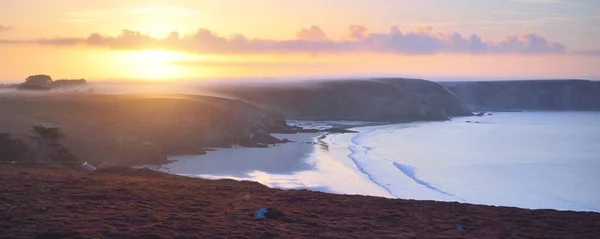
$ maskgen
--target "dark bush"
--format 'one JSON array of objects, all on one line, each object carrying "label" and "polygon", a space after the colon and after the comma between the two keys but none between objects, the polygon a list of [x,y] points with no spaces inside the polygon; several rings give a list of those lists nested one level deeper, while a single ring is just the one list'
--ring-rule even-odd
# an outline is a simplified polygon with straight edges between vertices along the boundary
[{"label": "dark bush", "polygon": [[15,162],[30,161],[33,159],[28,145],[22,141],[18,139],[13,139],[10,134],[4,133],[0,133],[0,161],[10,162],[15,161]]}]

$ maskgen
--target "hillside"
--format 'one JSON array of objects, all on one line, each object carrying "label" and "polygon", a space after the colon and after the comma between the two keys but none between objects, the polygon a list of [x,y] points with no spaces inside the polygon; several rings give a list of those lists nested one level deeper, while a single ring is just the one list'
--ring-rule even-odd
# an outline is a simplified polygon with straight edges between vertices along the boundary
[{"label": "hillside", "polygon": [[572,110],[600,110],[600,82],[589,81],[585,80],[525,80],[521,81],[489,81],[467,82],[440,82],[452,92],[468,103],[472,110]]},{"label": "hillside", "polygon": [[31,127],[38,124],[60,127],[65,135],[64,145],[83,160],[106,165],[132,165],[150,163],[164,163],[166,155],[193,154],[203,154],[206,147],[228,147],[234,144],[252,144],[249,136],[259,130],[270,131],[283,129],[287,127],[283,116],[270,113],[256,106],[240,101],[204,96],[142,94],[138,95],[55,94],[54,94],[42,94],[33,96],[22,96],[0,97],[0,133],[9,133],[20,139],[28,139],[32,136]]},{"label": "hillside", "polygon": [[[0,170],[0,238],[49,238],[111,238],[120,239],[155,238],[334,238],[600,238],[600,214],[596,213],[543,210],[532,210],[442,202],[390,199],[362,196],[338,195],[302,190],[285,190],[272,189],[254,182],[239,182],[231,180],[219,180],[215,181],[174,176],[148,171],[138,171],[122,169],[109,169],[94,173],[61,170],[37,166],[1,164]],[[274,208],[286,215],[278,218],[261,220],[253,218],[253,214],[262,207]]]},{"label": "hillside", "polygon": [[413,79],[370,79],[368,80],[315,80],[293,83],[276,83],[266,84],[214,86],[210,90],[226,96],[247,101],[269,109],[281,112],[290,119],[329,120],[387,121],[396,122],[426,120],[443,120],[453,116],[462,116],[471,114],[464,102],[452,94],[440,84],[429,81]]}]

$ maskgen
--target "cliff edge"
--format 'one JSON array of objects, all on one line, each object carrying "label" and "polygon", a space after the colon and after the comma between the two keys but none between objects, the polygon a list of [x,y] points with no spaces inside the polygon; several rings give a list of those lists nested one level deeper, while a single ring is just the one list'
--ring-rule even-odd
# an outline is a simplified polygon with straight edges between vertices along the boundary
[{"label": "cliff edge", "polygon": [[425,80],[411,79],[390,78],[388,79],[341,80],[314,80],[292,83],[274,83],[270,84],[225,86],[211,87],[213,91],[226,96],[250,102],[265,108],[280,112],[290,119],[321,120],[347,120],[393,122],[399,122],[429,120],[444,120],[448,117],[470,115],[471,112],[463,101],[451,93],[443,86],[437,83]]}]

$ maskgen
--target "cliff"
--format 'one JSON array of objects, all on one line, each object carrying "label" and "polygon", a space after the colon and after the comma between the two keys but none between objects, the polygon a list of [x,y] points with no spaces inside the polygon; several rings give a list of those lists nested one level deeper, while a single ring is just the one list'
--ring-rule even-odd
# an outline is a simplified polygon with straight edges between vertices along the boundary
[{"label": "cliff", "polygon": [[267,112],[259,107],[240,101],[204,96],[168,95],[99,95],[77,94],[60,94],[35,97],[14,97],[0,98],[0,133],[9,133],[18,139],[28,140],[32,134],[30,130],[32,126],[40,124],[60,127],[66,136],[62,144],[83,160],[98,163],[102,162],[106,165],[132,165],[150,163],[164,163],[166,155],[193,154],[204,154],[204,147],[228,147],[233,144],[260,145],[249,137],[257,131],[279,131],[287,127],[283,116]]},{"label": "cliff", "polygon": [[469,82],[442,82],[441,84],[445,86],[452,92],[467,102],[472,110],[500,110],[498,111],[531,110],[600,110],[600,82],[589,81],[585,80],[525,80],[521,81],[491,81]]},{"label": "cliff", "polygon": [[250,102],[272,110],[280,112],[290,119],[325,120],[348,120],[396,122],[426,120],[444,120],[452,116],[462,116],[471,114],[464,102],[439,84],[434,82],[414,79],[371,79],[367,80],[315,80],[298,83],[277,83],[257,85],[213,86],[210,90],[226,96]]}]

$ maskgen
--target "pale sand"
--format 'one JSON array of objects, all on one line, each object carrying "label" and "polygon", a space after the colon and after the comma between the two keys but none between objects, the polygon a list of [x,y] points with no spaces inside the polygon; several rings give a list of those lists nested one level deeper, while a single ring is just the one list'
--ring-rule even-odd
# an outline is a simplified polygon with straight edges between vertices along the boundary
[{"label": "pale sand", "polygon": [[[192,177],[199,177],[209,179],[214,179],[231,178],[229,179],[255,181],[270,187],[285,189],[306,189],[331,193],[350,194],[357,194],[387,197],[392,197],[385,190],[373,183],[357,169],[346,162],[341,162],[332,157],[331,153],[342,154],[348,149],[336,148],[333,153],[326,146],[326,142],[317,140],[321,134],[311,133],[303,133],[293,135],[277,134],[273,136],[280,138],[287,138],[295,142],[276,145],[269,148],[236,148],[218,149],[214,151],[209,151],[207,155],[170,157],[174,162],[166,165],[150,167],[164,172]],[[340,157],[344,161],[348,161],[347,157]]]},{"label": "pale sand", "polygon": [[174,162],[162,166],[158,169],[165,172],[189,176],[199,176],[203,177],[209,175],[217,177],[247,178],[252,176],[251,174],[255,172],[261,172],[269,174],[292,174],[296,172],[311,170],[315,167],[305,160],[315,151],[315,139],[320,134],[312,133],[300,133],[298,134],[274,134],[274,136],[281,139],[286,138],[295,142],[274,145],[269,148],[227,148],[210,151],[205,155],[174,156],[168,158]]}]

